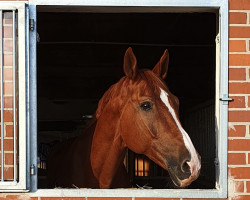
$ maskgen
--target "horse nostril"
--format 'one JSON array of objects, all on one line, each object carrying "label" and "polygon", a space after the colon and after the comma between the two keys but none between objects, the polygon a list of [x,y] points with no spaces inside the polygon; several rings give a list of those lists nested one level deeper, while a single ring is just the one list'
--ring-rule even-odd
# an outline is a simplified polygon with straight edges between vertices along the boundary
[{"label": "horse nostril", "polygon": [[189,160],[187,160],[183,162],[181,166],[181,169],[183,173],[190,173],[190,167],[187,162],[189,162]]}]

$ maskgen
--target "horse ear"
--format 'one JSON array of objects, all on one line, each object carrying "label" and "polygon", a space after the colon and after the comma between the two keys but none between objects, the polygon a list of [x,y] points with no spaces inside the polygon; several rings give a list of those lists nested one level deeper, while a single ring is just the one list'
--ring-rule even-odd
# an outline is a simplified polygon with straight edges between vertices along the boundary
[{"label": "horse ear", "polygon": [[169,54],[167,48],[164,52],[164,53],[161,58],[155,66],[152,71],[158,76],[162,78],[162,79],[166,78],[167,73],[168,69],[169,58]]},{"label": "horse ear", "polygon": [[124,63],[123,68],[125,75],[132,79],[134,79],[136,76],[138,71],[137,66],[137,61],[135,56],[133,52],[131,47],[129,47],[126,51],[124,57]]}]

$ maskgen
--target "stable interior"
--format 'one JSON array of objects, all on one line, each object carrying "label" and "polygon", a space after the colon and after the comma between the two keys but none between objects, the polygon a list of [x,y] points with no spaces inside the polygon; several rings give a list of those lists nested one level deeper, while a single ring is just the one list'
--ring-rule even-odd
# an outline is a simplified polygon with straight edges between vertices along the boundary
[{"label": "stable interior", "polygon": [[[84,128],[95,111],[98,101],[109,87],[120,79],[123,75],[122,67],[124,54],[127,48],[131,46],[136,56],[139,68],[153,68],[165,50],[169,50],[170,55],[169,72],[165,80],[171,91],[180,99],[180,119],[185,129],[189,134],[197,150],[202,158],[202,167],[200,177],[187,188],[215,188],[215,162],[216,151],[215,98],[216,46],[215,42],[216,32],[216,13],[212,12],[152,12],[134,11],[114,9],[110,12],[104,8],[95,9],[63,8],[38,6],[37,21],[38,41],[37,45],[38,117],[38,155],[39,161],[38,188],[46,188],[46,157],[50,149],[55,143],[77,135],[80,129]],[[176,188],[172,183],[166,172],[143,156],[137,155],[129,151],[126,158],[128,171],[133,187],[156,188]]]}]

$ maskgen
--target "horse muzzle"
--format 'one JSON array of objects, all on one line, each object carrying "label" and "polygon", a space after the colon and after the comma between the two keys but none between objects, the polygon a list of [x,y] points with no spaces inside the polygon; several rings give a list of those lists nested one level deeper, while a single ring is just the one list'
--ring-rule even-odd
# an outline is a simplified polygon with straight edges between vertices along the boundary
[{"label": "horse muzzle", "polygon": [[189,185],[199,177],[201,166],[200,161],[200,157],[199,155],[199,160],[195,162],[186,160],[187,161],[182,162],[181,165],[169,166],[168,169],[170,176],[174,184],[179,187],[185,187]]}]

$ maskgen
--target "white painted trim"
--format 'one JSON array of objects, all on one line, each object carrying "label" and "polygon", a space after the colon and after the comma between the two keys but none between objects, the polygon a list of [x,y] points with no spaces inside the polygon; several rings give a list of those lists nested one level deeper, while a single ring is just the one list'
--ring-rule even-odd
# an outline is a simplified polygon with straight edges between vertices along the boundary
[{"label": "white painted trim", "polygon": [[224,4],[224,0],[201,0],[203,1],[197,0],[174,0],[176,1],[170,0],[154,0],[156,1],[148,0],[139,0],[141,1],[133,0],[119,0],[121,1],[115,0],[91,0],[93,1],[85,0],[73,0],[75,1],[67,0],[52,0],[54,1],[48,0],[30,0],[28,4],[39,5],[56,5],[77,6],[115,6],[142,7],[160,7],[164,6],[171,7],[218,7],[217,8]]},{"label": "white painted trim", "polygon": [[151,190],[143,189],[40,189],[35,192],[28,194],[32,197],[146,197],[151,198],[149,197],[162,198],[205,198],[203,197],[210,198],[223,198],[222,193],[219,191],[215,189],[209,189],[205,190],[197,189],[180,189],[182,190],[176,189],[149,189]]},{"label": "white painted trim", "polygon": [[[36,6],[41,5],[68,6],[78,6],[85,7],[86,11],[92,7],[97,7],[108,8],[112,13],[112,7],[126,7],[133,11],[138,11],[145,9],[149,12],[162,12],[162,8],[169,12],[182,8],[182,12],[201,11],[202,13],[202,8],[219,11],[219,19],[220,29],[220,43],[217,49],[219,57],[216,59],[220,65],[216,66],[217,70],[224,73],[219,73],[220,83],[216,82],[218,86],[216,90],[218,90],[216,104],[217,105],[216,109],[222,109],[218,112],[217,121],[219,126],[218,139],[218,155],[220,167],[218,173],[219,175],[217,185],[217,189],[202,189],[156,189],[152,190],[132,189],[108,189],[110,190],[99,189],[36,189],[36,181],[37,175],[33,176],[32,175],[31,186],[35,186],[29,196],[36,197],[119,197],[154,197],[177,198],[227,198],[227,130],[227,105],[223,105],[219,100],[220,95],[228,92],[227,86],[228,70],[228,18],[228,0],[154,0],[142,0],[138,1],[134,0],[95,0],[91,1],[87,0],[30,0],[29,2],[30,10],[36,23]],[[35,76],[36,68],[36,49],[33,47],[30,58],[30,69],[31,73],[30,76],[33,80],[33,85],[30,92],[30,96],[34,105],[36,98],[36,78],[31,76]],[[36,123],[36,106],[31,104],[33,112],[31,112],[31,127],[33,135],[32,143],[36,142],[36,131],[33,127]],[[36,26],[35,31],[31,33],[30,46],[35,47],[36,41]],[[31,159],[35,161],[36,157],[35,158],[31,156]]]},{"label": "white painted trim", "polygon": [[23,148],[19,148],[19,163],[18,182],[13,181],[0,183],[0,191],[22,191],[26,190],[26,171],[27,167],[26,165],[27,161],[26,150],[26,111],[26,29],[25,31],[26,23],[26,15],[25,2],[1,2],[0,9],[4,9],[8,10],[9,9],[18,10],[18,68],[18,86],[19,90],[18,95],[18,103],[19,101],[18,110],[18,122],[19,138],[19,142],[18,146]]},{"label": "white painted trim", "polygon": [[[227,197],[228,195],[228,172],[227,159],[228,153],[227,155],[228,145],[227,135],[228,129],[228,105],[221,101],[217,105],[216,110],[219,109],[219,115],[215,116],[219,118],[217,121],[218,128],[217,143],[218,168],[219,178],[217,184],[217,188],[222,191],[222,196]],[[228,0],[222,0],[223,3],[220,8],[219,19],[220,25],[219,23],[220,43],[220,49],[217,49],[220,51],[219,66],[215,67],[220,69],[219,80],[218,84],[219,84],[219,96],[216,96],[216,102],[219,102],[218,97],[220,98],[224,95],[228,95],[228,37]]]}]

